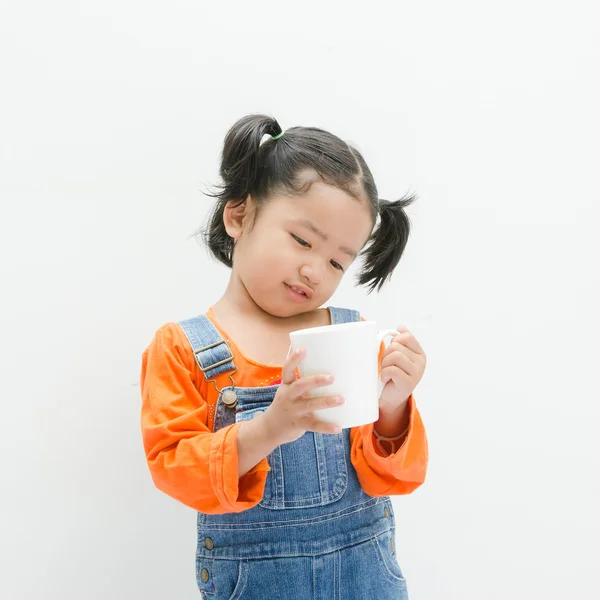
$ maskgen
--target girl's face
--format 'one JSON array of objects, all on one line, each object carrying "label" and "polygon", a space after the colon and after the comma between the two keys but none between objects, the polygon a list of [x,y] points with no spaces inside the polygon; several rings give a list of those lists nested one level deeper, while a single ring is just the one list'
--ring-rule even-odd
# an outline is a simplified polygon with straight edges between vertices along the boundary
[{"label": "girl's face", "polygon": [[240,281],[254,302],[265,312],[278,317],[287,317],[314,310],[322,305],[332,296],[346,271],[369,238],[374,225],[367,200],[358,201],[341,190],[316,181],[304,195],[292,197],[277,194],[261,206],[256,217],[254,201],[249,197],[244,208],[245,217],[237,235],[233,263],[233,273]]}]

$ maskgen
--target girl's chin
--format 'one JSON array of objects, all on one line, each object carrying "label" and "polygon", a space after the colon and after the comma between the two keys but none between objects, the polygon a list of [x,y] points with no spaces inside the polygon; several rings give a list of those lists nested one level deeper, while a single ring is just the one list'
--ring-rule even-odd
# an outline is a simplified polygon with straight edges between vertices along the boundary
[{"label": "girl's chin", "polygon": [[272,302],[257,303],[260,308],[266,313],[276,318],[287,318],[294,317],[313,310],[312,303],[310,307],[307,303],[298,303],[288,300],[283,302],[277,303]]}]

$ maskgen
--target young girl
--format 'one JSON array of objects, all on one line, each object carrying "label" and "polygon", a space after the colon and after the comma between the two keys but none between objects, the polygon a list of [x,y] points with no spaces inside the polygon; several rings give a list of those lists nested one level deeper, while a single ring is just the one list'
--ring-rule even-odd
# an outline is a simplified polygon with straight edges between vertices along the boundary
[{"label": "young girl", "polygon": [[144,353],[141,374],[143,440],[149,468],[157,488],[198,511],[197,582],[203,598],[230,600],[407,599],[407,587],[394,550],[395,520],[389,495],[408,494],[424,482],[428,458],[426,436],[412,393],[423,374],[426,358],[417,340],[403,326],[382,356],[381,377],[384,384],[378,422],[343,430],[317,420],[312,411],[343,403],[343,398],[309,396],[308,392],[331,383],[327,375],[299,378],[296,371],[304,356],[303,349],[286,358],[291,330],[360,320],[355,310],[321,307],[332,295],[357,255],[364,257],[359,283],[378,290],[390,276],[406,246],[410,224],[404,210],[414,196],[390,203],[380,199],[369,168],[358,151],[331,133],[315,128],[295,127],[284,132],[273,118],[253,114],[238,121],[225,136],[220,173],[224,184],[204,235],[211,253],[232,270],[228,285],[221,298],[203,315],[161,327]]}]

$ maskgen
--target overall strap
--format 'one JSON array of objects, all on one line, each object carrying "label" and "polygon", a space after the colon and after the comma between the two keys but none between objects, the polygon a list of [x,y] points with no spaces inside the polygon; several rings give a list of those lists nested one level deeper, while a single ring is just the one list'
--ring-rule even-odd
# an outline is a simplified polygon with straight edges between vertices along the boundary
[{"label": "overall strap", "polygon": [[360,321],[360,311],[354,310],[329,306],[328,308],[331,314],[332,324],[333,325],[344,323]]},{"label": "overall strap", "polygon": [[222,373],[236,370],[233,360],[233,355],[227,341],[223,339],[218,331],[206,316],[202,315],[178,322],[185,334],[192,348],[196,361],[206,380],[210,380]]}]

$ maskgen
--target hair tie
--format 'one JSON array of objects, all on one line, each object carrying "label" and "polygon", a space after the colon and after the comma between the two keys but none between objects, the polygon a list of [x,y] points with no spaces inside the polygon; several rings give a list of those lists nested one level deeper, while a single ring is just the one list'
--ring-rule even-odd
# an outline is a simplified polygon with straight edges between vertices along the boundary
[{"label": "hair tie", "polygon": [[273,140],[276,140],[283,136],[285,132],[283,129],[280,133],[275,136],[272,137]]}]

